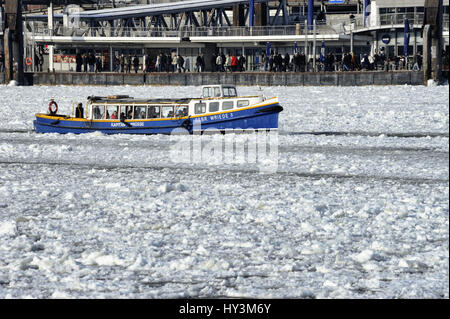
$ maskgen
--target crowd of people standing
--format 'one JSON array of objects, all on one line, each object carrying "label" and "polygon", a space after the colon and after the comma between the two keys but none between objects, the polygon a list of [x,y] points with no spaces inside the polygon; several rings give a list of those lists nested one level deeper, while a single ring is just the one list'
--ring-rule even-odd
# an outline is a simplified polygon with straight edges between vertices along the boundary
[{"label": "crowd of people standing", "polygon": [[334,53],[330,53],[319,57],[314,62],[312,58],[308,59],[304,53],[297,52],[291,56],[287,52],[283,55],[277,52],[273,53],[269,56],[263,55],[262,62],[264,71],[275,72],[318,72],[323,71],[327,72],[342,71],[362,71],[366,70],[370,71],[377,70],[387,71],[398,70],[405,70],[409,69],[420,70],[422,67],[422,58],[420,54],[408,59],[402,56],[388,57],[383,52],[372,55],[368,54],[364,54],[356,55],[350,52],[338,55]]},{"label": "crowd of people standing", "polygon": [[[382,71],[405,70],[421,70],[423,62],[420,53],[409,57],[399,56],[387,56],[383,50],[372,55],[368,54],[362,54],[356,55],[350,52],[342,54],[330,53],[318,56],[314,62],[312,58],[306,56],[304,52],[297,52],[291,56],[287,51],[283,54],[275,51],[268,56],[264,54],[250,65],[244,55],[220,52],[213,54],[209,57],[208,71],[215,72],[240,72],[249,71],[280,72],[320,72],[377,70]],[[183,56],[174,51],[168,53],[162,51],[152,56],[149,51],[143,55],[118,53],[113,57],[111,70],[109,58],[105,56],[96,56],[94,52],[80,53],[76,54],[76,72],[102,72],[107,71],[121,73],[158,72],[203,72],[207,70],[206,63],[206,58],[202,52],[196,57]],[[35,59],[35,71],[42,71],[43,56],[36,54]],[[3,67],[2,55],[0,55],[0,71]],[[448,65],[448,58],[444,61],[444,65]]]}]

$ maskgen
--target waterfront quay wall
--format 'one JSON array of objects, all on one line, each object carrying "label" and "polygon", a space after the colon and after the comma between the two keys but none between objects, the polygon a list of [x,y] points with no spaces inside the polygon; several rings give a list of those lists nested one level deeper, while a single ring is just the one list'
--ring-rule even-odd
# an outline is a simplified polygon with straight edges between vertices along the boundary
[{"label": "waterfront quay wall", "polygon": [[[356,72],[336,72],[302,73],[285,72],[281,73],[266,72],[262,73],[251,72],[217,73],[204,72],[200,73],[145,73],[132,74],[114,73],[82,73],[70,72],[64,73],[60,72],[54,73],[41,72],[31,73],[25,73],[25,85],[93,85],[104,86],[127,85],[182,86],[198,86],[210,84],[231,84],[241,86],[359,86],[382,85],[424,85],[424,77],[422,72],[409,71],[373,72],[360,71]],[[5,84],[4,74],[0,72],[0,83]]]}]

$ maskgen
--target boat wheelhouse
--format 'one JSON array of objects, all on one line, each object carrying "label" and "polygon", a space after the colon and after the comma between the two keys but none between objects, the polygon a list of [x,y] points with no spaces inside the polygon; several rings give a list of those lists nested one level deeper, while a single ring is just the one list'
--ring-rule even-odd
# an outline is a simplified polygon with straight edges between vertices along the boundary
[{"label": "boat wheelhouse", "polygon": [[269,130],[278,128],[278,114],[283,110],[276,97],[267,99],[261,95],[257,96],[238,96],[236,87],[231,85],[208,85],[202,87],[202,94],[200,98],[169,99],[137,99],[127,96],[121,95],[102,97],[90,96],[84,106],[80,103],[73,103],[71,116],[58,114],[56,101],[51,100],[48,114],[37,114],[34,123],[35,131],[41,133],[86,133],[99,131],[105,134],[170,134],[177,130],[183,129],[190,133],[196,130],[216,129],[221,131],[232,130],[264,129]]}]

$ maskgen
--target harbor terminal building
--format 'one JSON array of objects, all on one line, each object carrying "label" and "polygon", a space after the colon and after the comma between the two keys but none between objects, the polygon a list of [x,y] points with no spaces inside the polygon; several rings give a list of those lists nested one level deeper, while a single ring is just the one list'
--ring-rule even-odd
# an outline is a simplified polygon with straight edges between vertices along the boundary
[{"label": "harbor terminal building", "polygon": [[[331,0],[327,1],[299,0],[172,0],[56,1],[34,1],[35,5],[24,5],[23,17],[24,45],[24,59],[28,58],[26,65],[29,71],[38,69],[39,58],[41,71],[75,71],[76,55],[91,52],[102,61],[102,71],[114,71],[114,58],[123,54],[137,56],[139,60],[139,70],[145,69],[147,64],[155,60],[160,53],[182,55],[188,70],[194,70],[197,56],[203,55],[205,63],[205,71],[211,71],[213,67],[212,57],[218,54],[245,55],[245,71],[263,71],[262,60],[266,54],[276,53],[292,55],[296,52],[303,53],[313,65],[325,54],[333,54],[338,60],[346,53],[352,52],[356,56],[384,53],[387,57],[406,56],[412,59],[423,54],[423,31],[425,0]],[[448,52],[449,40],[449,0],[443,0],[443,49]],[[0,39],[4,29],[0,26]],[[0,40],[0,53],[4,47]],[[406,35],[408,39],[406,51],[405,44]]]}]

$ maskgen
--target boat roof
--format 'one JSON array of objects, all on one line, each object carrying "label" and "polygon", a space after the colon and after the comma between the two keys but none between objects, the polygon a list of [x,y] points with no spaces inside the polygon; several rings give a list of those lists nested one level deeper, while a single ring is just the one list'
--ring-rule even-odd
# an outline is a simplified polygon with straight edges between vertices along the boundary
[{"label": "boat roof", "polygon": [[118,104],[153,104],[151,103],[160,104],[188,104],[192,100],[191,98],[173,99],[137,99],[132,97],[126,96],[109,96],[105,97],[95,96],[91,96],[87,98],[89,102],[99,104],[105,103]]}]

